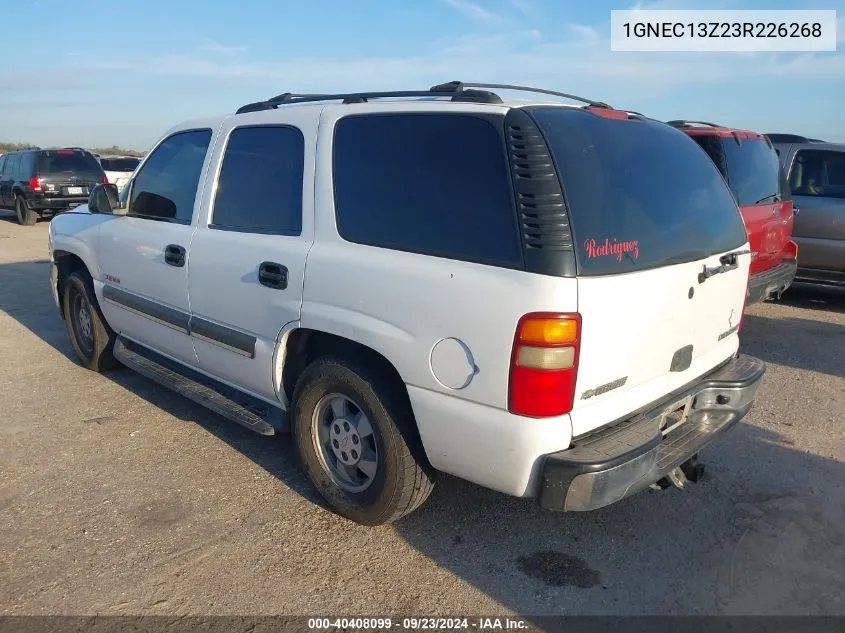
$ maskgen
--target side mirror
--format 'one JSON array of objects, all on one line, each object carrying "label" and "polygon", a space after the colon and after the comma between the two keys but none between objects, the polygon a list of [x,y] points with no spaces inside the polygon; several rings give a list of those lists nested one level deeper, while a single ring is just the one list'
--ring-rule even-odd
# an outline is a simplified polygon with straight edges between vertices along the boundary
[{"label": "side mirror", "polygon": [[116,185],[110,183],[106,184],[99,184],[94,187],[89,195],[88,206],[90,213],[113,214],[122,208],[119,198],[118,189]]}]

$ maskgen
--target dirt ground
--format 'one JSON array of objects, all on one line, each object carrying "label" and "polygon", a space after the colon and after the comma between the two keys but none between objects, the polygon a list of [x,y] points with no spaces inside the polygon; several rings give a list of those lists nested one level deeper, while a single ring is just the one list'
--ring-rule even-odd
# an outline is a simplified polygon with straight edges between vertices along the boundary
[{"label": "dirt ground", "polygon": [[485,614],[845,614],[845,293],[800,287],[779,302],[753,306],[743,328],[743,349],[769,363],[756,406],[745,421],[703,455],[708,476],[688,491],[647,492],[587,515],[543,512],[534,501],[511,498],[444,476],[424,508],[391,527],[361,528],[323,509],[296,463],[289,438],[257,436],[125,369],[102,376],[82,369],[75,360],[49,290],[45,223],[21,228],[7,212],[0,214],[0,614],[243,614],[424,615]]}]

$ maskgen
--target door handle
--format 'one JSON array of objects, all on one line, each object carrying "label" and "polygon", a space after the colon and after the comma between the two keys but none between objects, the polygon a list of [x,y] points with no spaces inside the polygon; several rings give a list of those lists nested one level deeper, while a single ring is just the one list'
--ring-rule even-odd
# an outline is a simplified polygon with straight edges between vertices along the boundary
[{"label": "door handle", "polygon": [[184,247],[173,244],[165,246],[164,256],[165,254],[165,262],[171,266],[182,267],[185,265],[186,255],[186,251]]},{"label": "door handle", "polygon": [[287,288],[288,282],[288,269],[284,266],[280,264],[272,262],[264,262],[260,264],[258,272],[259,283],[265,286],[276,289],[283,289]]}]

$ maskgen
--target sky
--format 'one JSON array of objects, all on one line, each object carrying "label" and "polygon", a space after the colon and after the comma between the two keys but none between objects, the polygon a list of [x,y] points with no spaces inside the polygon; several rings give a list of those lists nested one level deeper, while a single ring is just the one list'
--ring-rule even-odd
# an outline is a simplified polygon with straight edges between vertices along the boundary
[{"label": "sky", "polygon": [[[45,145],[118,146],[142,150],[150,147],[169,127],[183,120],[235,111],[241,105],[285,92],[423,89],[449,80],[526,84],[578,94],[661,119],[699,119],[764,132],[790,132],[845,143],[845,0],[660,0],[635,4],[632,0],[209,0],[0,0],[18,27],[4,28],[0,40],[4,63],[0,67],[0,141]],[[649,9],[837,9],[837,53],[629,53],[609,51],[610,9]]]}]

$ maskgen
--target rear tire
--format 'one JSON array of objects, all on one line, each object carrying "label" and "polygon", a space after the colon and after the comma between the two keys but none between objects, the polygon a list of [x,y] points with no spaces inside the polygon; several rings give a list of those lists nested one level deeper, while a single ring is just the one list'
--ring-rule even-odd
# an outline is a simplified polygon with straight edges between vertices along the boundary
[{"label": "rear tire", "polygon": [[379,525],[393,522],[418,508],[428,497],[433,489],[435,472],[425,457],[404,387],[387,372],[365,359],[350,359],[327,355],[312,362],[298,379],[293,398],[293,436],[303,467],[312,483],[331,508],[339,514],[363,525]]},{"label": "rear tire", "polygon": [[27,226],[31,226],[35,224],[39,216],[37,212],[33,211],[29,206],[26,200],[23,196],[17,196],[15,199],[15,208],[16,214],[19,224]]},{"label": "rear tire", "polygon": [[64,286],[63,303],[63,311],[66,328],[72,346],[82,365],[91,371],[101,372],[115,367],[119,364],[113,357],[112,352],[116,336],[106,322],[98,306],[91,276],[77,271],[69,275]]}]

